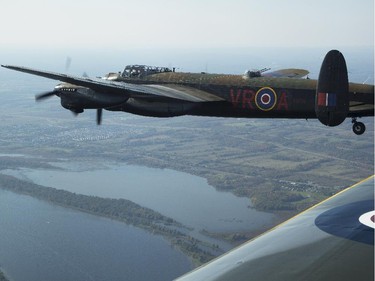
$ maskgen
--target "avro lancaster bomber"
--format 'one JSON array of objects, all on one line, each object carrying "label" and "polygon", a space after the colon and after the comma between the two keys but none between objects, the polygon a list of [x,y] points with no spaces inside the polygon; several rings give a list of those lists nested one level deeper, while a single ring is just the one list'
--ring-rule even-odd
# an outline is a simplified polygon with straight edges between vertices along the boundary
[{"label": "avro lancaster bomber", "polygon": [[97,124],[101,124],[103,109],[111,111],[122,111],[140,115],[158,117],[169,117],[185,115],[246,118],[290,118],[317,119],[326,126],[339,126],[347,117],[352,119],[354,133],[359,135],[364,133],[366,127],[362,122],[358,122],[357,118],[368,116],[374,116],[374,85],[349,83],[345,59],[339,51],[333,50],[328,52],[322,64],[318,80],[314,80],[306,78],[308,71],[299,69],[287,69],[271,72],[266,69],[255,71],[249,71],[242,75],[215,74],[201,73],[181,73],[165,67],[150,67],[142,65],[127,66],[123,73],[111,73],[102,78],[80,77],[16,66],[2,65],[2,67],[61,81],[52,91],[37,95],[35,100],[40,101],[55,95],[61,99],[61,105],[76,114],[81,113],[86,109],[97,109]]}]

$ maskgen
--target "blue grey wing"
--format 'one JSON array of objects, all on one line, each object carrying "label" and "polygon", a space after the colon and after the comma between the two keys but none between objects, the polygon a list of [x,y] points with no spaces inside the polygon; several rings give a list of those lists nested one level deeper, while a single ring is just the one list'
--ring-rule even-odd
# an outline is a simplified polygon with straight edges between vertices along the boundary
[{"label": "blue grey wing", "polygon": [[323,280],[363,280],[374,281],[374,219],[375,215],[374,208],[374,176],[352,187],[313,207],[273,229],[199,268],[177,279],[179,281],[222,281],[226,280],[239,281],[261,281],[265,280],[272,281],[279,281],[302,280],[308,281]]}]

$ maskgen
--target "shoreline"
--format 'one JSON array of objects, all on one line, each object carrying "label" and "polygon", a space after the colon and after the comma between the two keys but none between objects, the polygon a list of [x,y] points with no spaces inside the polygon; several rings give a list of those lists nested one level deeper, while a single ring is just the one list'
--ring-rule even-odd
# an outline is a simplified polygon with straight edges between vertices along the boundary
[{"label": "shoreline", "polygon": [[[84,195],[76,194],[70,192],[49,187],[42,186],[32,183],[20,180],[12,176],[6,175],[0,173],[0,188],[11,192],[28,196],[59,206],[105,218],[111,219],[140,228],[152,234],[159,235],[168,241],[172,247],[183,253],[191,261],[192,265],[196,267],[225,252],[216,245],[201,241],[185,233],[184,230],[189,230],[189,228],[176,221],[150,209],[141,206],[128,200],[122,199],[110,199]],[[79,207],[77,204],[83,204]]]}]

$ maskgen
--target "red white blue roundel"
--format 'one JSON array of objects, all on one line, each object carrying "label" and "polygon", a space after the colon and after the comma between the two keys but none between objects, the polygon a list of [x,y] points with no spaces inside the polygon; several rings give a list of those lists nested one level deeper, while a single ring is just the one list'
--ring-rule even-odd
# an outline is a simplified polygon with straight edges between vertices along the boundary
[{"label": "red white blue roundel", "polygon": [[277,100],[277,96],[275,92],[272,88],[266,87],[259,89],[255,96],[255,100],[256,106],[260,109],[264,111],[268,111],[273,109],[276,104]]},{"label": "red white blue roundel", "polygon": [[371,211],[363,214],[359,217],[359,221],[363,224],[374,229],[375,229],[375,211]]},{"label": "red white blue roundel", "polygon": [[371,245],[374,245],[374,233],[375,229],[374,224],[375,216],[374,205],[374,199],[369,199],[371,200],[358,201],[329,209],[318,216],[315,220],[315,225],[320,229],[332,235]]}]

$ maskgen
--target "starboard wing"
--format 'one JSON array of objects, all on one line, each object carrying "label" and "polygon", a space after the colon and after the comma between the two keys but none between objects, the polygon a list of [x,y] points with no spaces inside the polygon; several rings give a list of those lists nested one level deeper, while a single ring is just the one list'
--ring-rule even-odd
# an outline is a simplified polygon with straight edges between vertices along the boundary
[{"label": "starboard wing", "polygon": [[374,116],[374,85],[361,84],[357,84],[349,83],[349,90],[352,94],[349,97],[349,116],[356,117],[370,116]]},{"label": "starboard wing", "polygon": [[25,67],[6,65],[2,65],[2,67],[39,76],[72,84],[74,85],[86,87],[96,91],[104,93],[108,92],[126,96],[130,98],[141,98],[151,100],[170,100],[190,102],[206,102],[224,100],[216,96],[203,91],[185,86],[173,85],[143,85],[112,81],[108,80],[75,76],[46,71],[43,71]]},{"label": "starboard wing", "polygon": [[309,71],[302,69],[294,69],[290,68],[292,69],[282,69],[274,71],[263,73],[262,72],[262,76],[266,77],[283,78],[301,78],[306,77],[309,73]]}]

